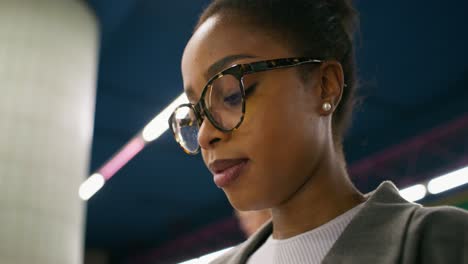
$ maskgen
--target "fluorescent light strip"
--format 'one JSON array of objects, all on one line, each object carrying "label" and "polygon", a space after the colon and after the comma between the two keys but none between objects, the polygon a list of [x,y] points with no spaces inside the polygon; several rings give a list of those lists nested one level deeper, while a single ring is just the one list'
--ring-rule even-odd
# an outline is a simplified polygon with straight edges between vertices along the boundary
[{"label": "fluorescent light strip", "polygon": [[168,106],[159,114],[148,124],[144,127],[142,134],[143,139],[147,142],[153,141],[163,134],[168,128],[169,130],[168,120],[175,108],[181,104],[188,103],[188,99],[184,93],[178,97]]},{"label": "fluorescent light strip", "polygon": [[425,186],[422,184],[418,184],[407,188],[401,189],[399,192],[402,197],[407,200],[411,202],[417,201],[423,199],[426,195],[427,191]]},{"label": "fluorescent light strip", "polygon": [[455,171],[433,179],[428,183],[428,191],[432,194],[437,194],[448,190],[468,183],[468,166],[466,167]]},{"label": "fluorescent light strip", "polygon": [[105,181],[104,177],[100,174],[98,173],[94,173],[96,174],[91,175],[87,180],[80,185],[79,192],[80,199],[87,200],[93,196],[96,192],[102,188],[105,182]]},{"label": "fluorescent light strip", "polygon": [[110,160],[99,170],[99,173],[104,176],[105,179],[108,180],[119,170],[126,164],[144,148],[145,143],[141,137],[135,137],[126,145]]},{"label": "fluorescent light strip", "polygon": [[161,136],[169,127],[168,122],[170,115],[177,106],[188,102],[186,95],[182,93],[167,107],[150,122],[146,125],[141,134],[134,138],[110,160],[104,164],[98,172],[93,174],[79,186],[79,195],[81,199],[86,200],[90,199],[94,194],[102,188],[106,181],[112,177],[117,172],[136,155],[143,149],[146,144],[155,140]]},{"label": "fluorescent light strip", "polygon": [[428,182],[426,189],[426,184],[419,184],[400,190],[400,195],[407,200],[412,202],[417,201],[422,199],[426,196],[428,191],[431,194],[438,194],[460,186],[468,183],[468,166],[461,169],[454,171],[433,179]]},{"label": "fluorescent light strip", "polygon": [[79,192],[80,199],[87,200],[92,197],[95,193],[101,189],[107,180],[111,178],[114,174],[145,147],[145,143],[140,137],[136,137],[129,143],[123,148],[110,160],[96,173],[92,175],[80,185]]}]

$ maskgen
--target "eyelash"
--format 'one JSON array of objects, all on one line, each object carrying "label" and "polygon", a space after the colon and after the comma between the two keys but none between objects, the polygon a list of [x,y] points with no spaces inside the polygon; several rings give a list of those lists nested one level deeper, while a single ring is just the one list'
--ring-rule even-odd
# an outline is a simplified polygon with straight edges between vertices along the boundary
[{"label": "eyelash", "polygon": [[[255,83],[249,86],[250,87],[245,88],[245,97],[247,98],[253,94],[256,89],[256,88],[258,84],[259,83]],[[195,103],[190,101],[190,103],[194,104]]]},{"label": "eyelash", "polygon": [[258,83],[255,83],[253,84],[247,88],[245,90],[245,97],[247,98],[251,95],[252,95],[256,88]]}]

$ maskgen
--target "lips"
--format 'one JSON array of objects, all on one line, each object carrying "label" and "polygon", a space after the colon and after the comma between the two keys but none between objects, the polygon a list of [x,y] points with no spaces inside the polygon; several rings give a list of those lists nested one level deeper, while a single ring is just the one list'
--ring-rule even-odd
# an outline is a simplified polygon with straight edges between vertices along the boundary
[{"label": "lips", "polygon": [[216,160],[209,164],[209,168],[213,175],[215,184],[220,188],[225,187],[231,183],[240,176],[241,173],[248,163],[248,159],[242,158],[244,159],[230,159]]}]

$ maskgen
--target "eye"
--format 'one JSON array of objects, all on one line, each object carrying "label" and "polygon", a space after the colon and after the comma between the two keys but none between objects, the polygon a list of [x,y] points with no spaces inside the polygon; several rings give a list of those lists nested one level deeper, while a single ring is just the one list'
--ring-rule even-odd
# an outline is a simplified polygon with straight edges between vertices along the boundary
[{"label": "eye", "polygon": [[[238,92],[237,92],[225,97],[224,100],[224,104],[229,106],[232,107],[239,106],[242,102],[242,95],[240,91]],[[247,88],[246,90],[245,88],[245,97],[247,98],[251,95],[252,95],[255,90],[257,86],[257,83],[255,83]]]},{"label": "eye", "polygon": [[238,106],[242,101],[242,95],[240,91],[238,91],[228,96],[224,97],[224,103],[230,106]]}]

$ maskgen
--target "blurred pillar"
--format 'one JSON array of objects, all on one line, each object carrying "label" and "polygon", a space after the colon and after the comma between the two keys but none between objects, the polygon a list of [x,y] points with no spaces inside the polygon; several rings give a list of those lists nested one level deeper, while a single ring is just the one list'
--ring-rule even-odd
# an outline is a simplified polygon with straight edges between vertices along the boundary
[{"label": "blurred pillar", "polygon": [[83,244],[84,204],[78,198],[79,185],[87,175],[93,126],[98,38],[96,19],[83,0],[0,0],[0,263],[5,264],[33,263],[38,264],[83,264]]}]

